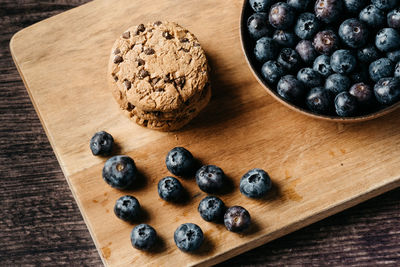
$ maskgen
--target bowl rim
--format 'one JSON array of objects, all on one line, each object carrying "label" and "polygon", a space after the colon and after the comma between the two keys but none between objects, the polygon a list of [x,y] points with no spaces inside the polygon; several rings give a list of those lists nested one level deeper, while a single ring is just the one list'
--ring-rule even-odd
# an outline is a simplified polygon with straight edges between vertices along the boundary
[{"label": "bowl rim", "polygon": [[257,71],[254,65],[250,60],[251,56],[249,55],[249,51],[246,50],[245,35],[247,35],[247,18],[245,17],[247,9],[248,8],[252,9],[247,0],[243,0],[243,3],[240,17],[239,26],[240,40],[242,52],[244,53],[246,61],[253,75],[259,83],[269,95],[282,104],[292,110],[312,118],[328,121],[348,123],[346,122],[359,122],[374,119],[380,117],[400,108],[400,100],[396,103],[382,109],[369,114],[351,117],[343,117],[327,115],[319,114],[314,113],[301,107],[295,105],[289,102],[278,95],[276,91],[269,88],[269,87]]}]

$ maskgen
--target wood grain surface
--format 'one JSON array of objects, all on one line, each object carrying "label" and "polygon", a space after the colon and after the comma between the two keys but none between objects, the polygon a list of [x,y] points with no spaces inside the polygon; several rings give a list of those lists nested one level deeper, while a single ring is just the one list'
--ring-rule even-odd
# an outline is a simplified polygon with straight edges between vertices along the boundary
[{"label": "wood grain surface", "polygon": [[[12,64],[7,44],[12,33],[25,26],[74,5],[80,1],[59,1],[46,3],[3,1],[1,5],[1,23],[5,25],[5,31],[1,38],[1,92],[0,116],[1,122],[0,181],[2,189],[0,195],[4,217],[0,221],[1,230],[0,261],[6,265],[19,265],[29,263],[39,265],[54,265],[55,262],[67,265],[97,265],[101,264],[75,206],[57,163],[24,89]],[[231,260],[226,265],[303,265],[310,264],[361,265],[392,264],[399,263],[400,257],[398,224],[400,220],[399,211],[399,189],[302,230],[296,233],[280,239]],[[375,160],[388,157],[380,154],[367,158]],[[340,149],[330,151],[329,155],[343,153]],[[355,130],[350,127],[350,131],[359,131],[359,127],[368,127],[368,124],[362,124]],[[397,120],[399,114],[390,116],[393,122]],[[216,96],[215,101],[222,98],[221,94]],[[263,103],[273,104],[267,98]],[[356,153],[357,149],[350,149],[350,153]],[[193,149],[201,155],[200,148]],[[203,159],[216,158],[205,155]],[[383,165],[375,165],[378,171]],[[278,110],[283,110],[281,106],[276,106]],[[385,140],[386,136],[378,136]],[[291,116],[289,112],[285,115]]]}]

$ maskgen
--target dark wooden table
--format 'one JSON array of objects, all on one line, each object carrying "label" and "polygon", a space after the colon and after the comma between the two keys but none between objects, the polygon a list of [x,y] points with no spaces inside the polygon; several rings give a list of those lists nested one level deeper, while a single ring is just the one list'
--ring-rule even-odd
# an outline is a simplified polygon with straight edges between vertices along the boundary
[{"label": "dark wooden table", "polygon": [[[38,265],[61,266],[100,266],[102,263],[53,152],[10,55],[9,42],[11,36],[19,30],[41,20],[89,1],[86,0],[51,0],[45,1],[23,0],[0,0],[0,194],[0,266]],[[400,189],[396,189],[381,196],[246,253],[225,262],[220,266],[268,266],[291,265],[366,265],[370,266],[383,265],[400,266]]]}]

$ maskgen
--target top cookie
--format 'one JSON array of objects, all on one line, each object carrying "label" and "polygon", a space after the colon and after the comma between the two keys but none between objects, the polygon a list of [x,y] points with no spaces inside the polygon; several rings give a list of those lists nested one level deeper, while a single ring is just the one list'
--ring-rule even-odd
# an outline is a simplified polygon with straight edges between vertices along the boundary
[{"label": "top cookie", "polygon": [[109,62],[109,77],[117,102],[126,97],[127,101],[144,111],[156,111],[167,112],[177,110],[187,101],[201,92],[208,81],[208,66],[205,54],[196,37],[187,30],[175,23],[169,22],[155,22],[154,24],[140,25],[131,27],[120,36],[113,45],[112,52]]}]

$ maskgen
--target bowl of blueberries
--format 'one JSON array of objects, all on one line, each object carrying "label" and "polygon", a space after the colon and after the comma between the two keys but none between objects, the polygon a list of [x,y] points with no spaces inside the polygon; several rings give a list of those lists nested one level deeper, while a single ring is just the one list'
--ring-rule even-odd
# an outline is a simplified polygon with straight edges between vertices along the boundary
[{"label": "bowl of blueberries", "polygon": [[242,46],[249,66],[258,81],[270,95],[293,110],[315,118],[341,122],[351,122],[369,120],[386,114],[400,107],[400,0],[289,0],[285,1],[271,0],[245,0],[241,14],[240,31]]}]

